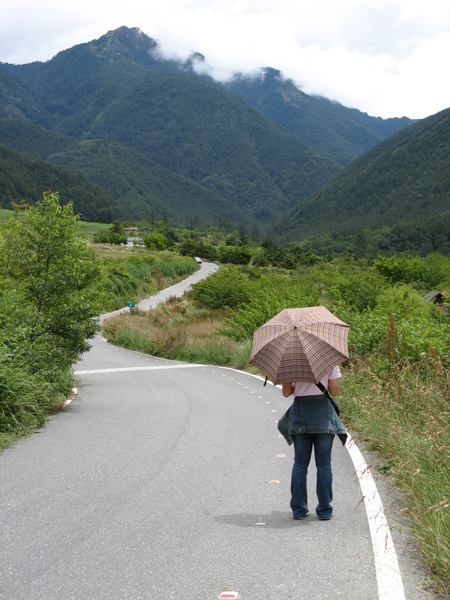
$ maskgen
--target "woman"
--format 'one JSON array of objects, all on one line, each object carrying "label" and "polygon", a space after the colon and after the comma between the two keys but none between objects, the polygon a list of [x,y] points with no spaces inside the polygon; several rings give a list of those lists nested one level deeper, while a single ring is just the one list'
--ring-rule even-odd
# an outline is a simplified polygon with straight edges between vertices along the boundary
[{"label": "woman", "polygon": [[[300,520],[309,515],[307,493],[307,474],[313,447],[317,472],[316,490],[318,501],[315,512],[320,520],[329,520],[334,512],[331,505],[332,497],[332,481],[331,454],[334,436],[338,434],[345,445],[346,431],[330,400],[315,383],[304,382],[282,383],[282,392],[285,397],[294,396],[294,402],[283,418],[285,427],[284,431],[280,422],[279,427],[288,442],[294,444],[295,454],[291,484],[291,507],[294,519]],[[340,369],[336,365],[320,382],[329,393],[334,396],[338,393],[341,374]]]}]

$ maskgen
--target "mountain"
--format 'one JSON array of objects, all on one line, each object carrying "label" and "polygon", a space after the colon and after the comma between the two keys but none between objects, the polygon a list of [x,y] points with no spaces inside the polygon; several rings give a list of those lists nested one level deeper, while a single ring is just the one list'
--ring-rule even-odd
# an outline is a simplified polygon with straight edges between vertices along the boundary
[{"label": "mountain", "polygon": [[[309,97],[274,69],[263,69],[259,77],[249,78],[238,75],[226,85],[197,74],[194,66],[204,58],[197,54],[183,63],[161,59],[158,44],[138,30],[121,27],[92,42],[65,49],[48,62],[23,65],[0,64],[0,141],[12,154],[3,160],[11,169],[3,171],[4,188],[0,200],[4,207],[26,195],[25,181],[37,198],[56,181],[65,194],[80,194],[74,198],[76,210],[92,220],[102,220],[106,214],[140,218],[168,216],[175,224],[192,218],[201,223],[258,224],[281,242],[288,238],[300,240],[319,233],[395,224],[407,217],[422,219],[441,214],[448,203],[448,127],[445,112],[413,124],[409,119],[378,119],[322,98]],[[62,188],[76,175],[80,184]],[[16,183],[18,172],[23,172],[21,187]],[[29,172],[37,173],[33,182]]]},{"label": "mountain", "polygon": [[157,50],[157,44],[138,30],[123,27],[107,34],[98,40],[63,51],[47,62],[24,65],[0,65],[2,97],[5,101],[0,128],[0,142],[17,151],[78,171],[100,185],[113,196],[119,205],[136,217],[149,210],[183,219],[189,216],[224,218],[235,223],[267,223],[325,184],[341,168],[336,161],[272,122],[218,84],[193,74],[192,65],[198,56],[183,64],[160,60]]},{"label": "mountain", "polygon": [[232,80],[224,85],[227,90],[243,98],[263,114],[301,139],[320,150],[329,154],[342,165],[347,165],[381,141],[415,122],[405,117],[385,119],[370,116],[355,109],[348,108],[324,98],[305,95],[290,79],[284,78],[279,70],[267,67],[253,76],[245,76],[237,73]]},{"label": "mountain", "polygon": [[420,222],[431,217],[448,215],[450,208],[450,108],[414,124],[392,136],[355,161],[319,191],[302,201],[275,222],[274,230],[284,232],[278,239],[303,240],[311,236],[323,233],[352,231],[366,227],[372,228],[388,226],[403,222]]},{"label": "mountain", "polygon": [[58,191],[63,204],[72,201],[74,206],[74,212],[81,215],[84,220],[94,220],[107,223],[112,221],[116,218],[126,218],[126,214],[105,191],[80,175],[46,163],[23,156],[11,150],[0,144],[0,207],[11,209],[11,201],[18,203],[23,199],[30,204],[42,199],[43,192],[49,190]]},{"label": "mountain", "polygon": [[[158,215],[164,215],[175,223],[180,220],[180,212],[185,215],[200,214],[205,222],[213,223],[217,215],[215,206],[221,205],[238,219],[243,219],[243,214],[239,207],[235,207],[228,201],[190,180],[172,173],[140,154],[132,151],[119,144],[105,140],[79,140],[58,134],[25,121],[18,123],[0,119],[0,139],[7,139],[10,147],[29,157],[37,156],[40,160],[37,164],[44,166],[59,165],[59,172],[75,172],[100,188],[106,205],[101,211],[102,216],[110,205],[115,218],[141,218],[149,220]],[[0,194],[0,206],[8,206],[12,198]],[[45,186],[45,174],[42,173],[43,191],[50,186]],[[96,220],[94,215],[91,210],[89,220]],[[97,211],[101,210],[97,201]],[[82,210],[82,218],[86,218]]]}]

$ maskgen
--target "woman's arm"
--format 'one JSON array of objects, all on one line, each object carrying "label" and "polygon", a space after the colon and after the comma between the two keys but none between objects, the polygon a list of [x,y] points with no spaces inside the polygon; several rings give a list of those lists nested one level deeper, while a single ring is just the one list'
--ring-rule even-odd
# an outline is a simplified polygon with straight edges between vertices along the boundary
[{"label": "woman's arm", "polygon": [[329,393],[333,396],[337,395],[339,390],[339,379],[332,379],[328,380],[328,389]]},{"label": "woman's arm", "polygon": [[294,383],[283,383],[282,386],[282,392],[284,397],[287,397],[293,394],[295,386]]}]

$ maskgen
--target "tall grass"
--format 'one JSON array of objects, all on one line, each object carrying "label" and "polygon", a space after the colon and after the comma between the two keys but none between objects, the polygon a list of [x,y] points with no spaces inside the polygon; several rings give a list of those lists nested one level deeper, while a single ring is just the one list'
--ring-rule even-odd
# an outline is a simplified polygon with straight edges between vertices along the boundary
[{"label": "tall grass", "polygon": [[150,311],[119,316],[106,320],[103,325],[103,334],[112,343],[156,356],[163,356],[170,359],[203,364],[214,364],[246,369],[251,349],[251,340],[237,342],[228,337],[221,335],[219,329],[226,313],[218,310],[205,308],[197,309],[182,299],[172,298],[165,305],[161,305]]},{"label": "tall grass", "polygon": [[102,305],[105,312],[125,306],[127,302],[136,302],[172,285],[195,271],[199,267],[194,259],[189,257],[179,257],[167,252],[154,253],[145,250],[122,258],[104,257],[101,264],[102,278],[99,284],[102,295]]},{"label": "tall grass", "polygon": [[[43,425],[48,414],[56,410],[64,398],[64,394],[60,390],[56,390],[46,379],[45,375],[38,371],[34,372],[30,365],[28,356],[9,350],[4,344],[0,343],[0,449],[7,447],[17,439]],[[70,373],[68,375],[70,381],[67,382],[70,387],[73,383]]]},{"label": "tall grass", "polygon": [[353,360],[346,374],[341,403],[349,428],[358,432],[381,457],[381,471],[392,477],[401,492],[420,551],[436,587],[443,597],[449,598],[450,592],[450,374],[436,355],[431,355],[416,363],[395,362],[376,357]]}]

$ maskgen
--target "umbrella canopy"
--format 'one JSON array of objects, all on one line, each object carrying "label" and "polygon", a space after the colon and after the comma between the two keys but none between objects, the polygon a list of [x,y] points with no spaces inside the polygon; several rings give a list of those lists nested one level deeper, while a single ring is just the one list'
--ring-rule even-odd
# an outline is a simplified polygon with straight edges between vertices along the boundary
[{"label": "umbrella canopy", "polygon": [[348,338],[349,326],[339,319],[323,306],[316,307],[285,309],[254,332],[253,345],[249,363],[256,366],[275,384],[303,381],[316,383],[334,367],[348,358]]}]

